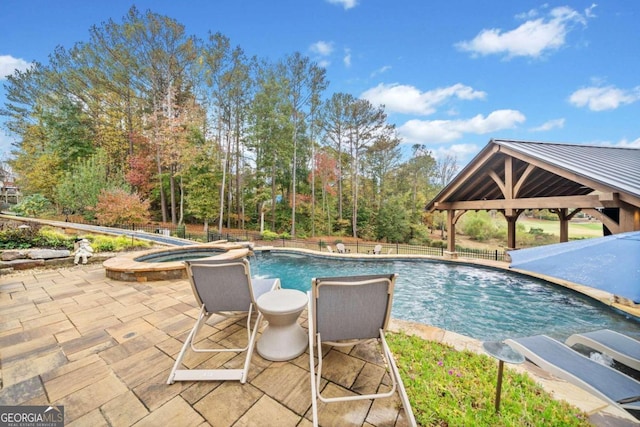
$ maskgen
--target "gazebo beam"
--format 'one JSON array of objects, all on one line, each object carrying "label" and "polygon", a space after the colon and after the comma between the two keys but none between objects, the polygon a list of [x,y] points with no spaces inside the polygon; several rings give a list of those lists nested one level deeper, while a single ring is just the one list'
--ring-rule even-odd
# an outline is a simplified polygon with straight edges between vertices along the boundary
[{"label": "gazebo beam", "polygon": [[611,200],[601,200],[597,194],[577,196],[563,196],[513,199],[509,200],[502,199],[492,200],[481,200],[446,202],[436,202],[434,208],[437,210],[487,210],[526,209],[546,209],[569,208],[573,209],[584,208],[615,207],[616,202]]}]

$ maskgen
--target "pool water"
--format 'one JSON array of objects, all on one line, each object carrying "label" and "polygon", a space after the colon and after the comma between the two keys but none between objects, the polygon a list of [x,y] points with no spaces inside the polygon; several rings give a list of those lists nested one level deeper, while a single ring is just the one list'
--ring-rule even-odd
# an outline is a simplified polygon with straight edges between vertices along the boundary
[{"label": "pool water", "polygon": [[394,295],[392,317],[438,327],[481,340],[496,340],[541,334],[545,334],[564,341],[570,334],[606,328],[612,329],[640,339],[640,322],[634,318],[620,313],[592,299],[554,284],[502,270],[427,260],[338,260],[288,253],[259,253],[250,259],[253,277],[280,278],[283,287],[309,291],[312,277],[388,273],[398,273]]}]

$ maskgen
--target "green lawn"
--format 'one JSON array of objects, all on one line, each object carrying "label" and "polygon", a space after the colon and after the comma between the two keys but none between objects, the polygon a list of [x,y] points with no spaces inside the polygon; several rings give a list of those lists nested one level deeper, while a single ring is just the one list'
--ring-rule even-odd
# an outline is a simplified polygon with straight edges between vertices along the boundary
[{"label": "green lawn", "polygon": [[[569,223],[569,238],[572,239],[599,237],[603,237],[602,224],[599,222],[594,221],[588,222],[572,222]],[[558,221],[541,220],[526,218],[518,218],[518,224],[523,224],[528,232],[531,228],[542,229],[544,233],[553,234],[559,237],[560,231],[560,222]]]},{"label": "green lawn", "polygon": [[387,334],[387,339],[398,364],[414,414],[419,425],[424,427],[463,426],[507,427],[568,426],[585,427],[590,425],[587,415],[564,401],[556,400],[528,375],[505,369],[500,412],[496,414],[494,404],[497,373],[497,361],[487,356],[466,351],[458,351],[447,345],[399,333]]}]

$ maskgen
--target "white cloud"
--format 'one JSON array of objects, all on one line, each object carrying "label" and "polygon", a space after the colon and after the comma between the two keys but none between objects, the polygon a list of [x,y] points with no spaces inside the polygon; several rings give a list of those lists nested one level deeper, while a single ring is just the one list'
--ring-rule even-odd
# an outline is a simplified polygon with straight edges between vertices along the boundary
[{"label": "white cloud", "polygon": [[521,13],[516,15],[516,19],[523,20],[532,19],[540,15],[537,9],[532,9],[528,11],[523,13]]},{"label": "white cloud", "polygon": [[448,156],[454,157],[456,161],[459,170],[468,163],[468,161],[480,151],[480,147],[475,144],[453,144],[449,146],[441,146],[432,151],[433,155],[437,160],[446,158]]},{"label": "white cloud", "polygon": [[513,128],[526,120],[525,116],[518,110],[495,110],[486,117],[480,114],[470,119],[460,120],[409,120],[398,128],[400,135],[404,138],[404,142],[417,143],[444,143],[453,141],[459,139],[466,133],[477,134],[486,134],[500,130]]},{"label": "white cloud", "polygon": [[348,69],[351,65],[351,53],[350,49],[346,48],[345,51],[345,55],[343,58],[343,62],[344,64]]},{"label": "white cloud", "polygon": [[448,87],[440,88],[425,92],[422,92],[413,86],[394,84],[387,85],[381,84],[362,93],[359,98],[368,100],[375,105],[384,104],[387,111],[408,114],[430,115],[434,113],[437,107],[445,103],[452,98],[463,100],[483,99],[487,96],[485,92],[475,90],[468,86],[459,83]]},{"label": "white cloud", "polygon": [[13,74],[15,70],[23,71],[29,68],[32,64],[24,60],[19,58],[15,58],[9,55],[0,55],[0,81],[5,80],[7,76]]},{"label": "white cloud", "polygon": [[624,139],[620,141],[616,144],[614,145],[616,146],[624,148],[640,148],[640,137],[632,141],[627,141],[629,140]]},{"label": "white cloud", "polygon": [[310,50],[314,53],[323,56],[329,56],[333,51],[333,43],[329,42],[322,41],[318,41],[310,46]]},{"label": "white cloud", "polygon": [[575,106],[579,107],[583,107],[587,106],[591,111],[600,111],[616,109],[622,105],[634,103],[640,99],[640,85],[630,90],[625,90],[617,88],[613,86],[593,86],[579,89],[569,96],[569,102]]},{"label": "white cloud", "polygon": [[565,123],[565,119],[563,118],[559,118],[561,119],[556,119],[550,120],[537,127],[531,128],[530,130],[534,132],[538,132],[547,131],[554,129],[559,129],[563,128]]},{"label": "white cloud", "polygon": [[380,74],[383,74],[393,68],[389,65],[385,65],[380,68],[376,70],[373,71],[370,76],[372,78]]},{"label": "white cloud", "polygon": [[521,56],[537,58],[550,51],[556,50],[565,45],[567,35],[573,28],[575,24],[586,25],[587,19],[594,17],[592,10],[596,5],[593,5],[582,14],[566,6],[554,8],[544,17],[534,19],[538,12],[534,10],[518,16],[522,18],[525,16],[530,18],[515,29],[504,31],[500,29],[483,29],[473,40],[460,42],[455,45],[459,50],[471,52],[473,56],[497,54],[503,55],[507,58]]},{"label": "white cloud", "polygon": [[351,9],[357,5],[357,0],[327,0],[329,3],[334,4],[342,5],[343,6],[345,10]]}]

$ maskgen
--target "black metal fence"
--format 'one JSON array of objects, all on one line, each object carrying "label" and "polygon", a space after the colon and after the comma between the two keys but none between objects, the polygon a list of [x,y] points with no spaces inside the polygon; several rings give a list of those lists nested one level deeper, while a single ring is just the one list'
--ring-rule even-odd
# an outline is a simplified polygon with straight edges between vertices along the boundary
[{"label": "black metal fence", "polygon": [[[438,246],[415,245],[395,243],[385,243],[364,241],[348,242],[341,242],[339,237],[330,240],[313,238],[305,239],[278,238],[266,241],[258,231],[215,232],[211,231],[207,233],[188,231],[185,226],[162,225],[123,225],[114,226],[117,228],[154,233],[177,237],[200,242],[209,242],[224,240],[232,242],[241,241],[251,241],[260,246],[270,246],[286,248],[300,248],[325,252],[338,252],[337,244],[342,244],[346,253],[364,254],[373,253],[377,245],[381,246],[380,254],[412,254],[419,255],[444,256],[445,248]],[[500,261],[506,261],[506,253],[501,250],[486,250],[457,247],[456,251],[460,257]]]},{"label": "black metal fence", "polygon": [[[426,255],[443,257],[445,253],[446,249],[442,247],[437,247],[421,245],[415,245],[395,243],[380,243],[355,241],[357,242],[343,243],[345,253],[366,254],[372,254],[377,245],[381,245],[380,254],[403,254]],[[303,240],[295,239],[279,239],[271,241],[259,241],[264,245],[269,244],[272,246],[310,249],[325,252],[339,252],[336,242],[318,239],[307,239]],[[460,257],[500,261],[506,261],[506,255],[504,251],[498,250],[482,250],[457,247],[456,251]]]}]

